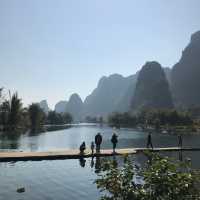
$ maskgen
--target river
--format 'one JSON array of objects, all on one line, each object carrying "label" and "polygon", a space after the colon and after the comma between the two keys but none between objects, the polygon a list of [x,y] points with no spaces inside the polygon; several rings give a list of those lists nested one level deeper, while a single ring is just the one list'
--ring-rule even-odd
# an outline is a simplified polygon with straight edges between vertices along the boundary
[{"label": "river", "polygon": [[[83,200],[94,200],[99,198],[100,194],[93,182],[97,176],[98,166],[101,160],[98,160],[89,158],[81,162],[78,160],[66,160],[44,161],[11,162],[4,162],[0,163],[0,200],[10,199],[33,200],[64,200],[68,199]],[[41,151],[65,149],[77,149],[82,142],[85,141],[88,147],[98,131],[102,134],[103,138],[102,148],[111,148],[110,139],[112,135],[113,129],[107,126],[91,125],[84,124],[84,125],[73,126],[67,129],[36,134],[26,134],[13,137],[0,136],[0,151]],[[119,139],[118,148],[137,147],[145,147],[146,143],[147,133],[144,132],[126,128],[118,130]],[[151,136],[155,147],[177,146],[177,135],[160,134],[156,133]],[[186,147],[200,147],[200,135],[185,135],[183,138],[183,145]],[[183,152],[183,159],[189,156],[192,160],[192,166],[195,168],[200,168],[199,152]],[[135,155],[131,157],[137,164],[142,164],[145,159],[143,155]],[[17,193],[16,188],[25,187],[25,193]],[[169,153],[168,155],[178,159],[180,155],[177,153]]]}]

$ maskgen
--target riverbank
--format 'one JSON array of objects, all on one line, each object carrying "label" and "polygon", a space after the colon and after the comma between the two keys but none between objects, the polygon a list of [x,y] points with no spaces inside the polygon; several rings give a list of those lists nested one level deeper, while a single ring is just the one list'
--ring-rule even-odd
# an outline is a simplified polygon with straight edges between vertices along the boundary
[{"label": "riverbank", "polygon": [[170,134],[174,135],[181,134],[187,135],[185,134],[200,134],[200,126],[198,125],[189,125],[183,126],[185,125],[175,126],[163,125],[158,128],[157,128],[154,126],[144,124],[140,124],[136,126],[120,125],[111,125],[107,124],[111,127],[117,129],[115,130],[125,128],[130,128],[137,131],[152,132],[166,134]]}]

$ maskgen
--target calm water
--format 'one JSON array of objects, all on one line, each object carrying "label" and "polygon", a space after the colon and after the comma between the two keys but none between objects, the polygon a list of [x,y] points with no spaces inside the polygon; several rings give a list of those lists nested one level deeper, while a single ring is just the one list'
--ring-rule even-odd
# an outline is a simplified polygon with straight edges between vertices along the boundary
[{"label": "calm water", "polygon": [[[97,174],[101,160],[97,159],[86,159],[85,161],[73,160],[40,161],[30,162],[0,163],[0,200],[11,199],[48,200],[64,200],[68,199],[93,200],[98,199],[100,195],[93,182],[97,176]],[[36,135],[24,135],[14,138],[0,137],[0,147],[1,151],[10,150],[35,151],[42,151],[56,149],[62,149],[66,148],[77,149],[82,141],[86,141],[87,146],[93,140],[96,133],[101,132],[103,136],[103,143],[102,148],[111,148],[110,139],[113,131],[110,127],[88,126],[76,126],[60,131],[48,132]],[[117,131],[119,135],[119,142],[118,147],[124,148],[127,147],[145,147],[146,141],[147,133],[135,131],[131,129],[122,129]],[[157,146],[177,146],[177,136],[167,135],[153,134],[153,143]],[[193,135],[191,136],[184,136],[184,146],[191,146],[196,147],[200,146],[200,136]],[[199,152],[188,152],[183,154],[183,158],[190,157],[192,160],[193,167],[200,169]],[[131,158],[138,164],[142,164],[145,159],[143,155],[136,155]],[[20,187],[25,187],[26,191],[25,193],[19,194],[15,190]],[[170,155],[177,158],[181,155],[177,153],[170,153]]]}]

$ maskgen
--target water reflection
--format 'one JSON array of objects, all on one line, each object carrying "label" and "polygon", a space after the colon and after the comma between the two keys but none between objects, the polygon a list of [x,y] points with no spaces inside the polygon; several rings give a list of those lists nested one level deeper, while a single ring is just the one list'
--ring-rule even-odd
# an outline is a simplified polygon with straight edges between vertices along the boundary
[{"label": "water reflection", "polygon": [[62,130],[71,128],[73,126],[71,125],[46,125],[45,127],[44,125],[44,130],[47,131],[51,132],[52,131]]},{"label": "water reflection", "polygon": [[183,162],[181,161],[183,161],[183,157],[182,150],[180,150],[179,153],[179,161]]},{"label": "water reflection", "polygon": [[94,156],[92,156],[91,163],[90,162],[90,167],[93,168],[95,163],[94,162]]},{"label": "water reflection", "polygon": [[45,132],[45,130],[43,129],[32,129],[28,131],[27,132],[27,136],[36,136],[40,135],[40,134]]},{"label": "water reflection", "polygon": [[83,158],[85,157],[80,157],[79,162],[80,165],[83,169],[85,167],[86,159]]},{"label": "water reflection", "polygon": [[113,158],[113,164],[114,168],[118,168],[118,163],[115,155],[111,158]]},{"label": "water reflection", "polygon": [[19,140],[21,135],[20,132],[2,132],[4,133],[0,133],[0,149],[18,149],[19,145]]},{"label": "water reflection", "polygon": [[97,173],[97,174],[101,172],[101,159],[98,155],[96,158],[95,167],[95,173]]}]

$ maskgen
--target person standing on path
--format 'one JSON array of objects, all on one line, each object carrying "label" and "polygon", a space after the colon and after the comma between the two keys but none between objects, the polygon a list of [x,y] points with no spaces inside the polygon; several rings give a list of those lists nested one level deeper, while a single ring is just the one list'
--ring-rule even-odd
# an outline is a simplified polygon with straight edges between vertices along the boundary
[{"label": "person standing on path", "polygon": [[181,148],[182,148],[182,144],[183,140],[182,139],[182,135],[179,134],[178,137],[178,147]]},{"label": "person standing on path", "polygon": [[102,141],[102,137],[100,133],[98,133],[95,137],[96,151],[97,152],[99,153],[100,151],[100,149]]},{"label": "person standing on path", "polygon": [[145,147],[149,148],[149,146],[153,149],[152,139],[151,134],[152,133],[149,133],[147,139],[147,146]]},{"label": "person standing on path", "polygon": [[115,153],[116,146],[118,142],[118,136],[115,134],[117,133],[113,133],[111,140],[111,141],[113,145],[113,153]]}]

